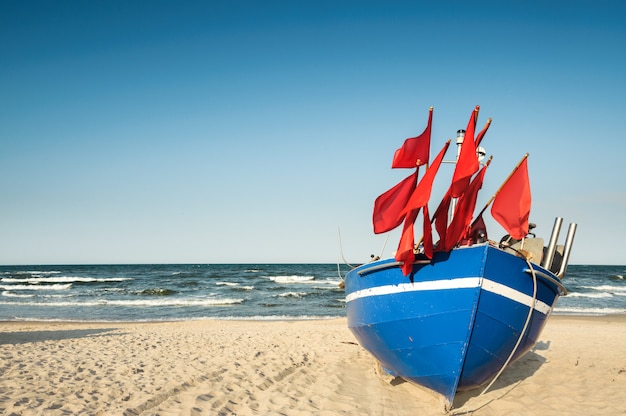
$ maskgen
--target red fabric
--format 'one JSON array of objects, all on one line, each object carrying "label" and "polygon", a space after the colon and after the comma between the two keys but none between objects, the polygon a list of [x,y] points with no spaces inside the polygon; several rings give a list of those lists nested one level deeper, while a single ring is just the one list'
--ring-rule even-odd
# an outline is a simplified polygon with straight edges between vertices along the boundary
[{"label": "red fabric", "polygon": [[509,234],[514,239],[520,240],[526,236],[528,232],[528,222],[532,200],[528,173],[527,158],[524,159],[519,166],[502,187],[496,196],[491,209],[491,213],[493,217]]},{"label": "red fabric", "polygon": [[435,212],[433,216],[436,230],[439,236],[439,242],[437,248],[439,252],[445,250],[446,233],[448,225],[449,210],[451,201],[451,197],[448,189],[448,191],[443,198],[439,206]]},{"label": "red fabric", "polygon": [[433,112],[431,107],[429,115],[427,126],[421,135],[406,139],[402,146],[395,152],[392,163],[392,168],[413,168],[429,163],[429,154],[431,134],[432,116]]},{"label": "red fabric", "polygon": [[416,187],[406,204],[404,211],[405,214],[412,210],[418,209],[426,205],[430,198],[433,182],[445,154],[451,141],[448,141],[441,150]]},{"label": "red fabric", "polygon": [[431,221],[428,209],[428,204],[425,204],[423,211],[423,232],[424,230],[423,239],[423,246],[424,254],[430,259],[432,259],[434,250],[433,247],[432,228]]},{"label": "red fabric", "polygon": [[456,165],[452,181],[451,190],[451,197],[456,198],[461,196],[467,187],[473,174],[477,172],[479,168],[479,164],[476,153],[476,149],[474,136],[475,132],[475,125],[479,107],[477,105],[470,117],[464,139]]},{"label": "red fabric", "polygon": [[412,211],[406,215],[402,234],[395,258],[399,262],[403,262],[401,269],[404,275],[406,276],[410,274],[412,270],[415,257],[414,254],[414,223],[419,211],[419,209]]},{"label": "red fabric", "polygon": [[487,240],[488,238],[487,234],[486,225],[481,214],[480,216],[473,221],[467,233],[462,239],[468,243],[466,244],[474,244],[475,242],[476,233],[481,229],[484,233],[484,239]]},{"label": "red fabric", "polygon": [[374,233],[379,234],[389,231],[399,226],[402,222],[405,216],[404,209],[417,183],[418,168],[414,173],[406,178],[396,185],[378,197],[374,202],[373,221]]},{"label": "red fabric", "polygon": [[489,118],[484,128],[479,133],[476,138],[475,143],[476,149],[479,146],[483,138],[490,126],[492,120],[490,119]]},{"label": "red fabric", "polygon": [[462,240],[469,230],[476,203],[478,192],[482,186],[487,166],[484,166],[472,181],[463,195],[458,200],[453,219],[448,228],[446,235],[445,251],[450,251]]},{"label": "red fabric", "polygon": [[431,194],[433,180],[437,172],[450,143],[448,140],[435,159],[433,163],[426,172],[415,189],[403,212],[405,215],[404,226],[400,242],[395,256],[396,260],[403,263],[402,270],[405,276],[412,272],[412,264],[414,260],[414,222],[421,208],[426,206]]}]

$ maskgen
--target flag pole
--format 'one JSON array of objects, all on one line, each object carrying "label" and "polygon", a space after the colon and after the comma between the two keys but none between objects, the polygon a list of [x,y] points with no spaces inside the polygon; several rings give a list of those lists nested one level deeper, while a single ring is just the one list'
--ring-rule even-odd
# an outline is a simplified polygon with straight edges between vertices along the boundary
[{"label": "flag pole", "polygon": [[477,216],[476,217],[476,218],[480,218],[487,209],[493,202],[498,194],[504,186],[514,174],[520,166],[529,155],[529,153],[526,153],[518,163],[506,179],[500,186]]},{"label": "flag pole", "polygon": [[[460,129],[457,132],[456,142],[457,146],[457,153],[455,161],[455,167],[458,162],[460,155],[462,146],[465,140],[466,130]],[[452,198],[451,200],[450,209],[448,215],[448,223],[451,222],[456,208],[457,198]],[[472,136],[472,142],[474,139]],[[452,183],[451,185],[450,187],[452,187]]]}]

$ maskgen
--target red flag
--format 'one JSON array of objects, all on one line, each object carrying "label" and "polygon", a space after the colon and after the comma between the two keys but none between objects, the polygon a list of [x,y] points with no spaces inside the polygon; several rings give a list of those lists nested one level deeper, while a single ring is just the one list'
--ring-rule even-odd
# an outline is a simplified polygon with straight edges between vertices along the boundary
[{"label": "red flag", "polygon": [[483,218],[481,213],[472,223],[468,231],[462,240],[467,242],[467,244],[472,244],[476,243],[480,236],[483,242],[488,240],[486,225]]},{"label": "red flag", "polygon": [[423,246],[424,254],[431,260],[433,256],[433,250],[432,227],[430,217],[428,209],[428,204],[425,204],[423,211],[423,230],[424,228]]},{"label": "red flag", "polygon": [[481,170],[472,181],[465,192],[458,201],[455,211],[453,219],[447,230],[446,235],[445,251],[449,251],[461,241],[468,231],[470,226],[477,199],[478,192],[481,188],[488,163]]},{"label": "red flag", "polygon": [[475,125],[478,114],[479,106],[476,106],[470,117],[461,149],[456,165],[452,181],[451,190],[451,197],[456,198],[461,196],[468,185],[473,174],[477,172],[479,168],[479,164],[476,153],[476,149],[474,136],[475,132]]},{"label": "red flag", "polygon": [[450,209],[451,198],[449,190],[448,190],[441,202],[434,215],[433,216],[436,230],[439,236],[438,251],[444,251],[445,249],[446,233],[448,225],[449,207]]},{"label": "red flag", "polygon": [[532,199],[531,196],[527,162],[527,154],[525,157],[498,192],[495,198],[491,209],[491,213],[493,217],[509,234],[513,239],[520,240],[526,236],[529,230],[528,223]]},{"label": "red flag", "polygon": [[444,156],[450,144],[450,140],[448,140],[422,178],[407,202],[404,211],[405,214],[412,210],[418,209],[424,206],[428,203],[431,194],[433,182]]},{"label": "red flag", "polygon": [[380,234],[392,230],[401,224],[405,216],[403,211],[416,185],[417,181],[418,168],[415,172],[381,195],[375,201],[373,215],[373,225],[375,234]]},{"label": "red flag", "polygon": [[489,128],[492,121],[492,120],[493,119],[489,118],[484,128],[479,133],[476,138],[475,143],[476,149],[479,146],[484,136]]},{"label": "red flag", "polygon": [[430,147],[431,131],[433,108],[431,107],[429,111],[429,116],[427,126],[421,135],[406,139],[402,146],[395,152],[392,163],[392,168],[413,168],[429,163],[429,151]]},{"label": "red flag", "polygon": [[448,140],[435,159],[433,163],[426,172],[415,189],[402,214],[405,214],[404,226],[400,242],[395,256],[396,260],[403,263],[402,270],[404,275],[408,275],[412,270],[412,265],[414,258],[414,222],[421,208],[426,206],[431,194],[433,180],[437,172],[450,143]]},{"label": "red flag", "polygon": [[398,262],[404,262],[401,266],[402,271],[405,276],[409,275],[412,270],[415,257],[414,256],[414,223],[420,209],[416,209],[411,211],[405,218],[403,230],[399,245],[395,257]]}]

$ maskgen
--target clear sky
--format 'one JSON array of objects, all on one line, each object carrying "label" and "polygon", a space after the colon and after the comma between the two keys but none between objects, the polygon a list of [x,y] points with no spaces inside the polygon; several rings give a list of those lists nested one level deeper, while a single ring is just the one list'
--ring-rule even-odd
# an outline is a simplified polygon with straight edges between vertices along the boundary
[{"label": "clear sky", "polygon": [[[626,231],[626,176],[624,172],[626,100],[626,11],[622,1],[539,1],[535,2],[427,1],[51,1],[5,0],[0,2],[0,264],[131,263],[215,263],[336,262],[339,255],[338,227],[346,260],[357,263],[382,250],[387,235],[373,235],[371,220],[373,200],[411,172],[390,169],[393,153],[407,137],[418,135],[425,127],[429,106],[434,106],[431,156],[466,123],[474,106],[480,104],[480,128],[490,116],[494,121],[482,144],[494,157],[477,204],[482,207],[526,151],[530,153],[529,164],[533,202],[531,220],[547,241],[555,216],[565,217],[561,240],[570,221],[579,223],[571,264],[626,264],[623,242]],[[448,185],[453,168],[443,165],[433,191],[432,212]],[[399,232],[391,232],[383,255],[390,256],[398,244]],[[489,220],[489,236],[497,241],[505,231]]]}]

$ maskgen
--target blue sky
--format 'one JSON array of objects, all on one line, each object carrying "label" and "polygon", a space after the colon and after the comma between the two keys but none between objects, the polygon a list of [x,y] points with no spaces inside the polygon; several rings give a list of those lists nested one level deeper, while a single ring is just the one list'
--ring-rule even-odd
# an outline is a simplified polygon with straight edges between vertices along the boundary
[{"label": "blue sky", "polygon": [[[47,2],[8,0],[0,3],[0,264],[125,263],[336,262],[339,256],[338,227],[346,260],[359,263],[380,252],[387,236],[372,233],[371,214],[374,199],[411,172],[390,169],[393,152],[406,138],[422,133],[430,106],[434,106],[432,156],[463,127],[476,103],[481,106],[479,125],[494,119],[483,145],[494,157],[477,204],[482,207],[526,151],[530,153],[529,164],[533,202],[531,220],[547,240],[556,215],[579,224],[571,264],[626,264],[621,242],[626,232],[626,180],[623,172],[626,75],[626,12],[620,1],[543,2],[265,1],[71,1]],[[453,171],[443,165],[433,191],[431,211],[436,207]],[[391,232],[383,254],[389,256],[398,244],[399,232]],[[497,241],[504,231],[490,220],[489,236]]]}]

